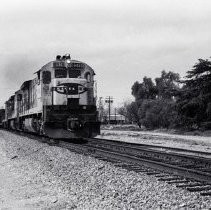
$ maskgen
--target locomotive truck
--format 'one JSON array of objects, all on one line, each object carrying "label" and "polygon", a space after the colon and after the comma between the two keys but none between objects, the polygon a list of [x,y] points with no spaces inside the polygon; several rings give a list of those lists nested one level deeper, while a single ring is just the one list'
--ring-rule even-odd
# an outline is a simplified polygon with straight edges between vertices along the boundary
[{"label": "locomotive truck", "polygon": [[100,123],[98,120],[98,113],[96,107],[95,84],[94,77],[95,73],[93,69],[88,65],[86,63],[71,59],[69,54],[62,56],[58,55],[55,60],[50,62],[45,65],[35,73],[36,77],[31,80],[25,81],[17,91],[5,102],[5,118],[3,121],[3,125],[5,128],[30,132],[41,134],[53,138],[77,138],[94,137],[100,133]]}]

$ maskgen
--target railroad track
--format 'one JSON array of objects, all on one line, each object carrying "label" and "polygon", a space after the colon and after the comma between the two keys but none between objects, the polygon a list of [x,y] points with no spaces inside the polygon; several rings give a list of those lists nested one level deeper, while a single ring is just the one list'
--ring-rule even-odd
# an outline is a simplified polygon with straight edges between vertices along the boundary
[{"label": "railroad track", "polygon": [[200,152],[182,149],[178,149],[167,147],[144,145],[126,143],[115,141],[100,139],[86,139],[86,141],[81,144],[77,144],[60,141],[59,145],[64,147],[72,151],[90,155],[99,159],[107,161],[113,162],[115,166],[124,168],[138,172],[144,172],[150,175],[155,175],[161,181],[166,181],[169,183],[174,184],[178,187],[183,187],[190,191],[195,192],[200,192],[201,195],[211,195],[211,153],[205,152]]},{"label": "railroad track", "polygon": [[[50,145],[54,145],[62,147],[74,152],[92,156],[101,160],[112,162],[115,166],[138,172],[143,172],[149,175],[153,175],[161,181],[165,181],[171,184],[176,184],[177,187],[184,188],[192,192],[200,192],[201,195],[211,195],[211,153],[174,148],[151,145],[139,144],[133,144],[124,142],[93,138],[95,139],[85,139],[79,142],[75,141],[68,142],[61,140],[55,140],[27,134],[28,137],[47,143]],[[20,135],[27,135],[25,134],[19,134]]]}]

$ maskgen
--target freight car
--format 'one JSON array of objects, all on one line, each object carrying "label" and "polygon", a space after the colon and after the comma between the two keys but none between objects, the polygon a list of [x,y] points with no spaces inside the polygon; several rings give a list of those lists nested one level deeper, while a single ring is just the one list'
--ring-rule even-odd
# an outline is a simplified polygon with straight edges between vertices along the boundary
[{"label": "freight car", "polygon": [[73,138],[94,137],[100,133],[100,123],[98,120],[98,113],[96,107],[95,85],[94,76],[95,74],[93,69],[88,65],[86,63],[71,59],[69,54],[62,56],[58,55],[55,60],[48,63],[35,73],[35,78],[24,82],[19,89],[9,99],[5,104],[5,119],[2,125],[6,128],[42,134],[54,138]]}]

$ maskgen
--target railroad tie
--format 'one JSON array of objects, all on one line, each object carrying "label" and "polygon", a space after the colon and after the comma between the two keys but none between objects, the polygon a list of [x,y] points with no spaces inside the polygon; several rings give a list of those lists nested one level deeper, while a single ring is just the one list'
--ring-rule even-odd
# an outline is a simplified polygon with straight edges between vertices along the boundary
[{"label": "railroad tie", "polygon": [[197,167],[195,165],[191,164],[178,164],[179,167],[192,168]]},{"label": "railroad tie", "polygon": [[187,180],[174,180],[176,181],[173,180],[171,181],[166,182],[169,184],[174,184],[185,183],[189,183],[191,181]]},{"label": "railroad tie", "polygon": [[166,178],[170,176],[169,174],[159,174],[154,177],[159,178],[165,178],[166,176]]},{"label": "railroad tie", "polygon": [[133,171],[143,173],[148,173],[150,171],[148,170],[143,169],[139,168],[141,169],[132,169]]},{"label": "railroad tie", "polygon": [[97,160],[108,161],[108,159],[107,158],[103,158],[101,157],[96,159],[99,159]]},{"label": "railroad tie", "polygon": [[167,181],[180,180],[183,178],[179,177],[168,177],[170,178],[166,177],[168,178],[159,178],[158,181]]},{"label": "railroad tie", "polygon": [[124,164],[119,165],[122,167],[127,168],[131,168],[132,165],[123,163]]},{"label": "railroad tie", "polygon": [[206,172],[211,172],[211,168],[202,168],[199,170]]},{"label": "railroad tie", "polygon": [[211,190],[211,185],[206,185],[204,186],[191,187],[187,187],[186,189],[191,192],[195,192],[207,190]]},{"label": "railroad tie", "polygon": [[128,168],[129,166],[125,164],[121,164],[117,163],[118,164],[114,163],[114,165],[115,167]]},{"label": "railroad tie", "polygon": [[201,192],[200,195],[205,196],[211,196],[211,191],[206,191],[208,192]]},{"label": "railroad tie", "polygon": [[[143,169],[143,167],[134,165],[130,165],[130,168],[133,169]],[[145,170],[147,170],[146,168]]]},{"label": "railroad tie", "polygon": [[156,175],[161,174],[159,172],[155,172],[151,171],[153,172],[148,172],[145,174],[150,175]]},{"label": "railroad tie", "polygon": [[194,187],[201,186],[205,186],[205,184],[201,183],[190,183],[188,184],[176,185],[176,187],[181,188]]},{"label": "railroad tie", "polygon": [[141,168],[141,166],[135,165],[131,165],[131,168]]},{"label": "railroad tie", "polygon": [[118,164],[119,162],[118,161],[114,159],[111,159],[108,161],[114,164]]},{"label": "railroad tie", "polygon": [[138,172],[148,172],[148,170],[145,170],[141,168],[127,168],[127,170]]},{"label": "railroad tie", "polygon": [[146,168],[141,167],[143,166],[131,165],[127,165],[126,169],[127,167],[127,170],[138,172],[144,172],[142,173],[150,172],[150,170]]}]

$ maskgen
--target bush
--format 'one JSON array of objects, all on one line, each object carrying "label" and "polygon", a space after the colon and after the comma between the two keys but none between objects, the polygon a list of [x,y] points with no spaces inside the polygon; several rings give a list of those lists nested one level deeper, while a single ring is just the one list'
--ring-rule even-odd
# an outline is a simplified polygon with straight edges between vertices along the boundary
[{"label": "bush", "polygon": [[148,129],[165,128],[172,128],[174,127],[176,123],[177,115],[175,104],[175,102],[171,100],[157,99],[153,99],[155,100],[144,100],[140,106],[139,109],[140,123]]}]

